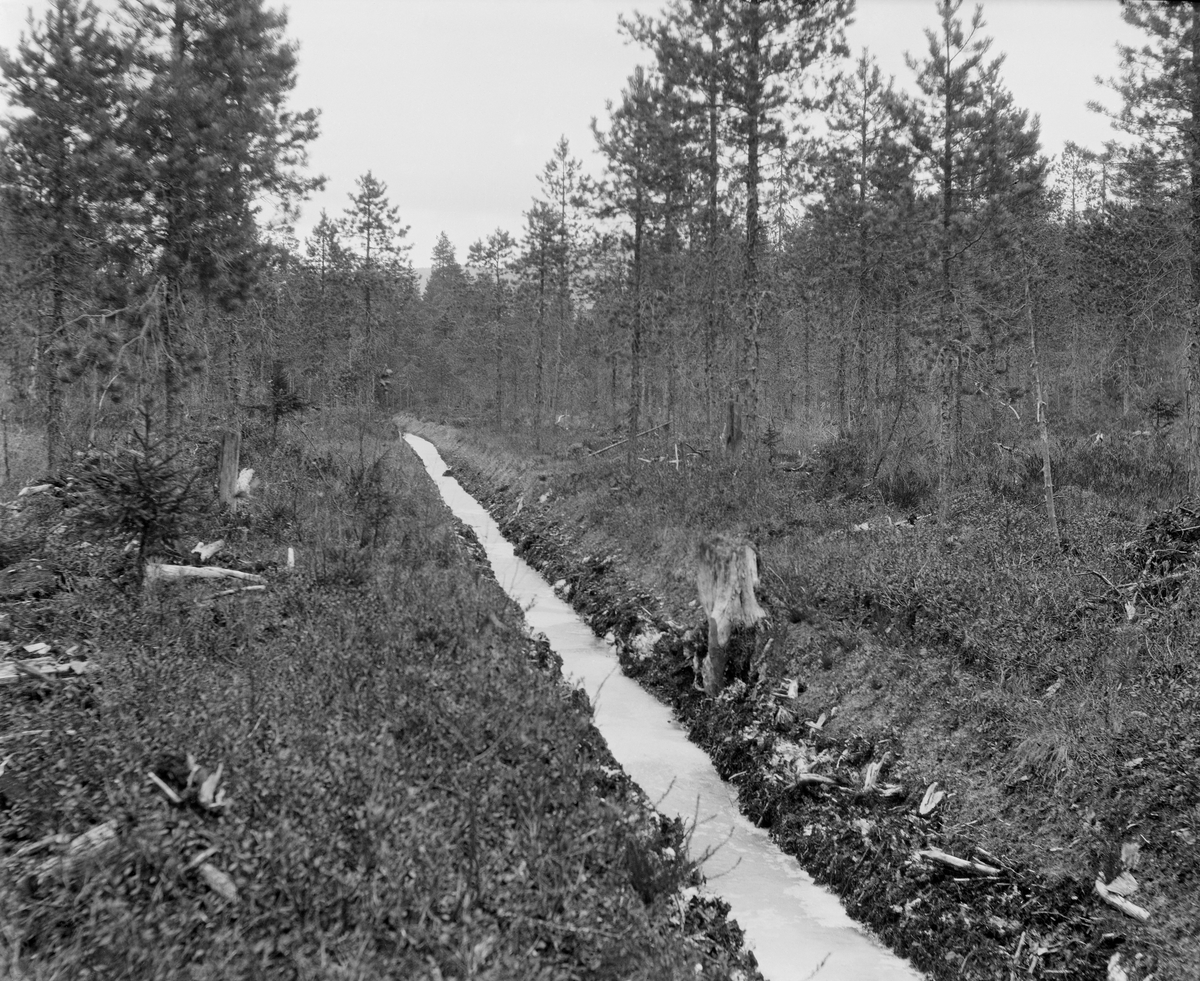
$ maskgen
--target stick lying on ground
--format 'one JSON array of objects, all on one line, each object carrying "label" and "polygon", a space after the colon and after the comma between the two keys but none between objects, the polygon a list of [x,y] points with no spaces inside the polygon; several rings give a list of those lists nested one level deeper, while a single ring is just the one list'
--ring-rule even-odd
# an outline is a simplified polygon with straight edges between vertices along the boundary
[{"label": "stick lying on ground", "polygon": [[1149,911],[1139,906],[1109,890],[1109,889],[1099,876],[1094,882],[1094,889],[1098,896],[1107,903],[1123,913],[1144,923],[1150,919]]},{"label": "stick lying on ground", "polygon": [[[626,437],[602,448],[591,452],[588,457],[598,455],[618,446],[625,444],[629,441],[629,437]],[[647,430],[637,433],[637,437],[644,436],[663,428],[669,425],[669,423],[665,423]]]},{"label": "stick lying on ground", "polygon": [[962,859],[934,848],[930,848],[919,851],[919,857],[940,863],[961,872],[988,877],[999,876],[1001,869],[983,863]]}]

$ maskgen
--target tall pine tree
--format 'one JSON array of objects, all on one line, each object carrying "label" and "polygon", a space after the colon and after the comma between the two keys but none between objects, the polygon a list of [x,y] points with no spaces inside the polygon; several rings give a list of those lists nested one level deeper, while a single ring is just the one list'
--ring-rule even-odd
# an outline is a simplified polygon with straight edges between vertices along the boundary
[{"label": "tall pine tree", "polygon": [[62,384],[70,377],[66,366],[72,338],[67,337],[67,315],[91,306],[96,269],[105,263],[106,216],[121,181],[122,156],[114,141],[125,111],[129,61],[126,49],[100,21],[96,6],[76,0],[55,0],[40,23],[32,23],[11,57],[0,51],[0,82],[12,106],[20,110],[7,124],[7,137],[0,147],[0,191],[4,195],[14,234],[33,261],[37,286],[49,301],[40,316],[35,345],[38,384],[45,412],[47,464],[52,468],[63,462],[64,448]]}]

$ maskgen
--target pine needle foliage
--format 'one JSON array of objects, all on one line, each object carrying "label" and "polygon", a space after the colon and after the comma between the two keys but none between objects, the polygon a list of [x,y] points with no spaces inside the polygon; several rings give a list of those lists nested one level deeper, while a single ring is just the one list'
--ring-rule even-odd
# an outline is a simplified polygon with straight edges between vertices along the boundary
[{"label": "pine needle foliage", "polygon": [[180,453],[156,426],[152,405],[146,402],[141,408],[138,426],[131,431],[131,445],[105,452],[93,451],[85,456],[73,477],[77,498],[77,515],[82,528],[111,537],[133,538],[137,545],[139,579],[146,559],[158,553],[172,549],[187,520],[200,510],[195,488],[199,472],[179,460]]}]

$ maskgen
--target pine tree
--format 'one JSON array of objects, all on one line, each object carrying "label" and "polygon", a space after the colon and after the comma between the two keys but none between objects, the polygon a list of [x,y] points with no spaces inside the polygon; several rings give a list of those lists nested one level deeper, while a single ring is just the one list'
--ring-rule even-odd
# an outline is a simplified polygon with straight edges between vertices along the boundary
[{"label": "pine tree", "polygon": [[553,294],[555,272],[562,267],[564,261],[561,256],[564,237],[560,228],[560,213],[545,201],[535,199],[525,215],[526,226],[518,265],[531,300],[535,354],[534,363],[534,433],[535,449],[541,450],[542,426],[547,401],[546,382],[546,335],[548,306]]},{"label": "pine tree", "polygon": [[619,216],[627,222],[630,230],[624,239],[629,256],[628,311],[631,368],[628,425],[627,461],[631,469],[636,458],[642,395],[642,375],[648,301],[649,259],[657,237],[661,252],[670,248],[670,222],[684,195],[682,160],[686,153],[671,124],[676,114],[669,109],[669,95],[639,67],[629,79],[619,107],[609,106],[609,128],[606,133],[593,124],[598,144],[607,161],[607,179],[601,190],[601,217]]},{"label": "pine tree", "polygon": [[963,0],[938,0],[939,30],[926,30],[927,54],[923,61],[908,57],[924,99],[914,127],[914,144],[924,157],[937,188],[939,229],[938,244],[939,348],[938,363],[941,385],[938,401],[938,498],[941,519],[947,518],[961,419],[961,376],[970,331],[959,300],[955,269],[963,265],[965,255],[989,233],[1002,233],[1012,209],[1040,192],[1046,164],[1039,154],[1038,122],[1014,107],[999,78],[1003,57],[985,61],[992,40],[983,36],[982,6],[977,6],[967,31],[958,15]]},{"label": "pine tree", "polygon": [[330,341],[349,346],[352,332],[345,314],[352,301],[349,294],[350,258],[342,244],[338,224],[322,209],[319,219],[305,243],[304,267],[311,285],[304,293],[314,344],[307,349],[316,355],[310,362],[311,367],[318,370],[330,382],[334,380],[327,372],[332,360]]},{"label": "pine tree", "polygon": [[844,0],[749,0],[727,7],[725,99],[732,112],[732,134],[735,148],[742,160],[742,182],[745,188],[744,313],[737,398],[742,417],[740,426],[751,443],[757,438],[761,331],[763,312],[761,257],[766,244],[761,233],[760,196],[764,155],[785,143],[784,108],[790,104],[803,107],[807,101],[786,86],[826,54],[842,55],[846,53],[842,31],[853,4]]},{"label": "pine tree", "polygon": [[592,194],[591,182],[584,173],[581,161],[572,156],[567,138],[562,136],[538,179],[542,189],[544,203],[555,213],[558,240],[553,251],[554,268],[553,289],[555,304],[554,369],[549,392],[549,404],[553,412],[559,401],[559,388],[563,367],[563,339],[571,324],[575,307],[576,278],[581,268],[584,254],[583,222]]},{"label": "pine tree", "polygon": [[694,183],[699,206],[693,218],[698,234],[692,233],[693,250],[702,257],[700,305],[703,324],[704,392],[705,429],[712,432],[715,406],[719,389],[717,355],[727,324],[725,295],[729,290],[730,266],[724,248],[729,220],[721,201],[727,186],[721,157],[729,113],[725,98],[727,0],[672,0],[659,21],[639,14],[621,23],[628,34],[653,52],[664,89],[673,95],[668,103],[681,152],[679,177]]},{"label": "pine tree", "polygon": [[48,295],[50,309],[36,340],[37,378],[45,408],[47,463],[52,469],[63,461],[63,382],[70,379],[67,363],[71,339],[67,335],[67,309],[87,309],[92,299],[95,269],[105,262],[106,210],[120,181],[121,160],[113,138],[124,114],[128,61],[126,50],[100,22],[96,6],[76,0],[55,0],[41,23],[32,23],[11,58],[0,51],[0,84],[12,105],[22,110],[7,123],[7,136],[0,148],[0,185],[17,239],[34,259],[37,287]]},{"label": "pine tree", "polygon": [[[355,181],[359,193],[349,195],[352,204],[345,209],[340,229],[352,247],[346,249],[352,258],[364,305],[363,347],[366,358],[375,357],[376,339],[373,297],[391,281],[407,278],[409,245],[400,242],[408,234],[409,226],[400,225],[398,208],[390,203],[386,183],[377,179],[369,171]],[[353,339],[347,350],[347,374],[354,378],[357,368]],[[358,370],[358,378],[363,382],[374,375],[369,371]]]},{"label": "pine tree", "polygon": [[445,232],[441,232],[435,244],[431,257],[431,273],[424,292],[424,302],[437,332],[444,338],[452,335],[464,312],[468,282],[466,276],[456,257],[456,251]]},{"label": "pine tree", "polygon": [[265,9],[261,0],[141,0],[132,13],[141,39],[137,67],[145,82],[138,95],[126,138],[138,163],[144,234],[157,279],[157,340],[163,352],[168,431],[175,430],[178,397],[189,358],[180,333],[186,328],[189,290],[213,297],[222,309],[235,310],[252,290],[266,252],[255,215],[266,198],[288,208],[324,181],[303,175],[307,144],[318,135],[316,110],[294,113],[287,109],[287,98],[296,83],[296,49],[282,38],[287,15]]},{"label": "pine tree", "polygon": [[[889,303],[899,303],[896,291],[915,233],[912,217],[914,191],[912,149],[906,135],[911,111],[907,98],[888,81],[865,50],[857,61],[853,73],[838,80],[827,116],[828,134],[811,148],[809,163],[815,176],[811,187],[821,195],[810,210],[810,227],[828,257],[824,276],[837,297],[838,310],[849,310],[853,323],[839,324],[839,364],[846,363],[846,347],[852,344],[856,373],[856,429],[865,426],[869,398],[868,359],[871,350],[882,352],[884,339],[880,334]],[[899,341],[893,344],[897,388],[904,384]],[[844,371],[839,376],[838,406],[847,405]]]},{"label": "pine tree", "polygon": [[508,290],[505,277],[511,266],[512,256],[517,244],[506,230],[498,228],[485,240],[478,240],[470,246],[467,267],[478,270],[487,281],[493,330],[493,345],[495,380],[495,418],[497,430],[502,430],[504,421],[504,322],[508,298]]},{"label": "pine tree", "polygon": [[1141,200],[1160,188],[1164,196],[1176,193],[1187,201],[1190,238],[1190,287],[1187,341],[1186,406],[1189,492],[1200,496],[1200,2],[1165,4],[1131,0],[1123,5],[1123,20],[1147,34],[1149,43],[1140,47],[1121,45],[1121,78],[1110,82],[1123,101],[1112,120],[1117,128],[1136,138],[1131,150],[1122,155],[1127,184]]}]

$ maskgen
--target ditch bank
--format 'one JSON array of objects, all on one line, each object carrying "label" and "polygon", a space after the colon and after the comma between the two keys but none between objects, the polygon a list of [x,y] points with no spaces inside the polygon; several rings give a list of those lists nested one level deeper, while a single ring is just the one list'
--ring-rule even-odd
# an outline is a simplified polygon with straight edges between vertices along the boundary
[{"label": "ditch bank", "polygon": [[[825,720],[839,710],[834,704],[817,714],[802,698],[803,678],[790,690],[761,691],[736,682],[715,702],[694,688],[693,657],[704,647],[704,614],[679,594],[666,603],[624,574],[618,550],[602,555],[586,552],[577,533],[550,518],[542,504],[497,481],[459,447],[441,447],[457,479],[491,513],[520,556],[536,568],[601,636],[612,635],[625,671],[673,708],[692,739],[708,753],[722,778],[735,785],[742,813],[769,832],[783,851],[794,856],[816,881],[834,890],[852,916],[872,929],[890,948],[936,978],[992,979],[1017,973],[1034,978],[1135,977],[1125,932],[1093,894],[1092,883],[1061,875],[1052,880],[982,849],[976,829],[951,823],[940,806],[921,814],[928,787],[940,775],[914,773],[899,753],[899,741],[822,732]],[[804,622],[803,611],[771,609],[770,597],[764,601],[775,618]],[[835,643],[834,637],[820,636],[817,643]],[[941,855],[962,860],[956,868]]]}]

